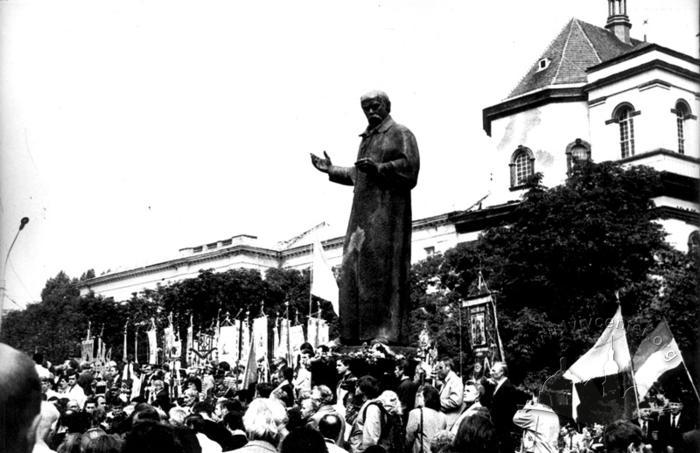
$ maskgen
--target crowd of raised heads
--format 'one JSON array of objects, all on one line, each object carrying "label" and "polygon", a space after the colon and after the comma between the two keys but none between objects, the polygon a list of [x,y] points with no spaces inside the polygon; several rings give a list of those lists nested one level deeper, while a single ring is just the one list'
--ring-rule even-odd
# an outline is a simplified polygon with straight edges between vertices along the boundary
[{"label": "crowd of raised heads", "polygon": [[337,453],[348,452],[423,453],[454,452],[477,453],[531,453],[646,452],[675,453],[697,451],[698,432],[687,426],[673,434],[659,427],[652,433],[644,421],[651,421],[650,410],[639,414],[639,419],[585,427],[563,423],[557,413],[510,383],[505,363],[493,363],[487,376],[459,376],[450,357],[437,360],[429,370],[424,363],[393,356],[389,349],[380,349],[375,358],[391,364],[392,369],[374,376],[360,372],[351,358],[332,356],[325,347],[316,351],[306,344],[294,365],[281,358],[275,361],[268,380],[241,389],[239,375],[225,363],[211,364],[173,376],[169,367],[141,366],[130,360],[96,366],[71,360],[59,365],[48,364],[39,353],[32,357],[0,343],[0,452],[16,453],[216,453],[234,451],[245,453]]}]

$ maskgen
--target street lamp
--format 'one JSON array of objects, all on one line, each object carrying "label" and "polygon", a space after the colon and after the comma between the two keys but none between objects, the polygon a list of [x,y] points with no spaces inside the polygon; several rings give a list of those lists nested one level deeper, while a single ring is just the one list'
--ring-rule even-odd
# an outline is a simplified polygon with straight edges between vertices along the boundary
[{"label": "street lamp", "polygon": [[7,265],[11,252],[20,232],[22,231],[29,221],[29,217],[23,217],[20,222],[19,227],[9,248],[6,254],[1,272],[0,285],[0,333],[2,326],[2,320],[4,312],[5,287],[6,277]]}]

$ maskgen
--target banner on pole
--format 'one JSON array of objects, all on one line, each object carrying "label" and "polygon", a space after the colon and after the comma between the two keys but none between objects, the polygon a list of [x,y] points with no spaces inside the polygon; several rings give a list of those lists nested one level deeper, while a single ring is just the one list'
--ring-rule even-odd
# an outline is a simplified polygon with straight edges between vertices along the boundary
[{"label": "banner on pole", "polygon": [[264,315],[253,320],[253,343],[255,350],[255,354],[257,358],[267,357],[268,353],[268,341],[267,316]]}]

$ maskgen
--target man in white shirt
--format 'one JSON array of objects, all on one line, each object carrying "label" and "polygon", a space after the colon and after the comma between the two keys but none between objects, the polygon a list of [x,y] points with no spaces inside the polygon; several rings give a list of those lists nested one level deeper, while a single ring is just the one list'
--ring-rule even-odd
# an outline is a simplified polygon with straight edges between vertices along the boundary
[{"label": "man in white shirt", "polygon": [[67,376],[68,382],[68,390],[66,393],[66,397],[72,400],[75,400],[78,404],[79,408],[83,408],[87,398],[83,389],[77,382],[77,373],[73,372]]}]

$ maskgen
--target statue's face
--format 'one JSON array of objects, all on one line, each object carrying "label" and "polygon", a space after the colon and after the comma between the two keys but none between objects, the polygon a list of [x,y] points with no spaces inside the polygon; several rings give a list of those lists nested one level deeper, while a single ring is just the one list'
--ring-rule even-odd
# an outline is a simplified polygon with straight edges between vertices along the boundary
[{"label": "statue's face", "polygon": [[389,110],[386,104],[382,98],[370,98],[362,101],[361,105],[370,127],[375,127],[381,123],[389,114]]}]

